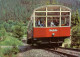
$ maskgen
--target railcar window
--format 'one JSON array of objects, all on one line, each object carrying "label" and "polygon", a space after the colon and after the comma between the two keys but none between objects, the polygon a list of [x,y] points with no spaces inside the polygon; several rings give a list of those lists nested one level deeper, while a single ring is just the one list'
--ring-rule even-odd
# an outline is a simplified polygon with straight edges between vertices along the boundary
[{"label": "railcar window", "polygon": [[47,16],[55,16],[59,17],[60,16],[60,12],[49,12],[48,11]]},{"label": "railcar window", "polygon": [[35,22],[35,26],[38,27],[46,27],[46,17],[36,17]]},{"label": "railcar window", "polygon": [[35,16],[46,16],[46,13],[44,12],[37,12],[36,11]]},{"label": "railcar window", "polygon": [[61,15],[62,15],[61,18],[61,26],[69,26],[69,22],[70,18],[69,17],[70,13],[68,12],[62,12]]},{"label": "railcar window", "polygon": [[56,6],[54,7],[48,7],[47,10],[50,11],[60,11],[60,7]]},{"label": "railcar window", "polygon": [[35,13],[34,17],[35,16],[34,20],[35,18],[34,22],[34,24],[35,22],[34,27],[48,27],[61,26],[69,26],[70,24],[70,20],[71,22],[70,17],[71,19],[70,14],[71,16],[70,12],[71,10],[67,8],[69,7],[61,6],[48,6],[46,7],[37,8],[35,12]]},{"label": "railcar window", "polygon": [[61,26],[69,26],[69,16],[63,17],[65,16],[61,17]]},{"label": "railcar window", "polygon": [[69,16],[71,14],[68,12],[62,12],[61,15],[64,16]]},{"label": "railcar window", "polygon": [[49,17],[47,18],[48,22],[47,23],[48,27],[60,26],[59,25],[59,17]]}]

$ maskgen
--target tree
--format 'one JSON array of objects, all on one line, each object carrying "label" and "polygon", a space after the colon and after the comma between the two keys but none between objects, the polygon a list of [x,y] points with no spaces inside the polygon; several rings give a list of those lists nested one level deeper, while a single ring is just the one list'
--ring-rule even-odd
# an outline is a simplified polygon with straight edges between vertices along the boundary
[{"label": "tree", "polygon": [[75,14],[73,13],[71,17],[71,26],[73,27],[75,24]]},{"label": "tree", "polygon": [[80,47],[80,28],[79,17],[80,19],[79,14],[77,9],[75,13],[73,13],[72,18],[72,23],[71,21],[72,25],[72,38],[71,36],[72,45],[73,47],[78,48]]},{"label": "tree", "polygon": [[76,11],[75,15],[76,13],[75,18],[75,23],[76,25],[79,24],[79,14],[77,9]]},{"label": "tree", "polygon": [[72,22],[72,27],[79,24],[79,17],[80,19],[79,14],[77,9],[76,12],[75,11],[72,15],[71,21],[72,19],[71,24]]}]

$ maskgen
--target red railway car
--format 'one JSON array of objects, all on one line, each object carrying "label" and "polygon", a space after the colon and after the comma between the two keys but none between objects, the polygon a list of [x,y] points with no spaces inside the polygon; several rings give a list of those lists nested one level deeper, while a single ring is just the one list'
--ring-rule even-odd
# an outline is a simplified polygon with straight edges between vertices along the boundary
[{"label": "red railway car", "polygon": [[63,43],[63,42],[65,38],[69,38],[70,37],[71,23],[71,9],[67,7],[60,5],[46,5],[48,6],[43,6],[39,7],[34,10],[32,15],[31,18],[31,19],[28,25],[27,36],[27,42],[28,44],[39,43],[59,43],[57,44],[61,43],[59,44]]}]

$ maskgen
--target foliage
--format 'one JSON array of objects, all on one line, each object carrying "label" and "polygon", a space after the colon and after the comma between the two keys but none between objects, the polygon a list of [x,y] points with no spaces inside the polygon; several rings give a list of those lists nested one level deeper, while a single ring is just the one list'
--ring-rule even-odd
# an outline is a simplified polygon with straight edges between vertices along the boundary
[{"label": "foliage", "polygon": [[4,40],[7,33],[6,32],[5,28],[1,28],[0,31],[0,41]]},{"label": "foliage", "polygon": [[[10,0],[1,0],[0,3],[1,7],[0,5],[0,11],[1,9],[0,14],[0,20],[6,20],[4,21],[13,20],[19,20],[17,21],[21,20],[25,20],[24,21],[31,16],[32,12],[34,9],[35,8],[42,5],[45,5],[45,2],[46,0],[45,1],[41,0],[35,0],[37,1],[33,0],[12,0],[14,1]],[[5,16],[5,17],[4,18],[4,16]]]},{"label": "foliage", "polygon": [[16,38],[15,38],[11,36],[7,36],[5,40],[1,42],[0,41],[0,46],[20,46],[24,44]]},{"label": "foliage", "polygon": [[64,44],[63,42],[62,47],[71,48],[71,39],[70,38],[66,38],[64,41]]},{"label": "foliage", "polygon": [[18,25],[16,25],[15,27],[14,25],[13,33],[14,37],[19,38],[17,39],[21,40],[21,38],[24,34],[24,30],[22,26]]},{"label": "foliage", "polygon": [[77,8],[78,9],[80,13],[80,7],[79,9],[80,1],[78,0],[73,0],[75,1],[71,0],[70,1],[66,0],[62,1],[64,0],[12,0],[14,1],[10,0],[1,0],[0,3],[0,20],[6,20],[4,21],[13,20],[19,20],[17,21],[24,20],[24,21],[28,20],[28,19],[31,15],[34,9],[37,7],[44,5],[48,5],[53,4],[51,5],[57,4],[67,6],[71,8],[71,10],[72,8],[74,12]]},{"label": "foliage", "polygon": [[57,4],[57,1],[55,0],[47,0],[46,3],[48,5],[53,5]]},{"label": "foliage", "polygon": [[0,56],[5,57],[10,57],[8,56],[15,57],[16,57],[15,54],[19,52],[19,50],[16,46],[16,48],[12,47],[14,48],[10,48],[6,47],[8,48],[0,48]]},{"label": "foliage", "polygon": [[6,37],[6,35],[13,36],[17,38],[19,38],[20,41],[24,34],[25,36],[27,32],[27,27],[28,21],[25,22],[25,23],[21,20],[19,21],[9,20],[6,22],[7,21],[3,22],[1,20],[0,24],[1,22],[0,27],[0,39],[2,39]]},{"label": "foliage", "polygon": [[5,55],[10,53],[12,48],[1,48],[0,52]]},{"label": "foliage", "polygon": [[80,19],[79,15],[79,11],[77,9],[76,12],[73,13],[72,18],[72,28],[71,35],[72,33],[71,39],[71,43],[72,41],[71,46],[74,48],[79,48],[80,46],[80,20],[78,19]]},{"label": "foliage", "polygon": [[72,36],[80,36],[80,24],[77,25],[73,27],[72,28]]},{"label": "foliage", "polygon": [[75,47],[79,47],[80,45],[80,22],[79,24],[73,27],[72,28],[72,46]]},{"label": "foliage", "polygon": [[[15,55],[13,55],[19,52],[19,49],[18,46],[20,46],[24,44],[16,38],[15,38],[11,36],[8,36],[8,35],[6,36],[5,40],[0,42],[0,47],[2,46],[5,46],[4,48],[0,48],[0,54],[2,57],[5,57],[6,54],[6,57],[8,56],[15,57]],[[6,47],[7,46],[7,47]]]},{"label": "foliage", "polygon": [[[17,22],[17,21],[16,22],[13,22],[13,20],[11,20],[7,22],[4,22],[0,24],[0,40],[2,40],[2,41],[0,41],[0,46],[13,46],[13,48],[0,48],[0,56],[5,57],[5,56],[8,57],[11,56],[11,57],[15,57],[15,55],[14,54],[19,52],[19,50],[17,46],[20,46],[24,44],[16,38],[12,36],[11,34],[13,34],[11,31],[12,31],[14,26],[19,25],[20,22]],[[21,23],[22,25],[24,25]],[[3,40],[2,40],[3,39]]]},{"label": "foliage", "polygon": [[72,22],[71,20],[72,26],[74,26],[79,24],[79,17],[80,19],[78,10],[75,10],[77,11],[72,14],[72,20],[71,18]]}]

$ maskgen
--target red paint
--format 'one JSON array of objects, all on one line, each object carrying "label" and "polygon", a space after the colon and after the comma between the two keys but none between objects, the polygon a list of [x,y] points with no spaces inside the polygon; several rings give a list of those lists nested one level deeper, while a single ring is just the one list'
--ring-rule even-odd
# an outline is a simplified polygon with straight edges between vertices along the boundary
[{"label": "red paint", "polygon": [[[53,36],[56,37],[65,37],[70,36],[70,27],[54,27],[52,28],[33,28],[33,36],[34,38],[47,37],[52,37],[52,33],[56,34]],[[58,31],[51,31],[49,30],[54,30],[55,29]]]}]

